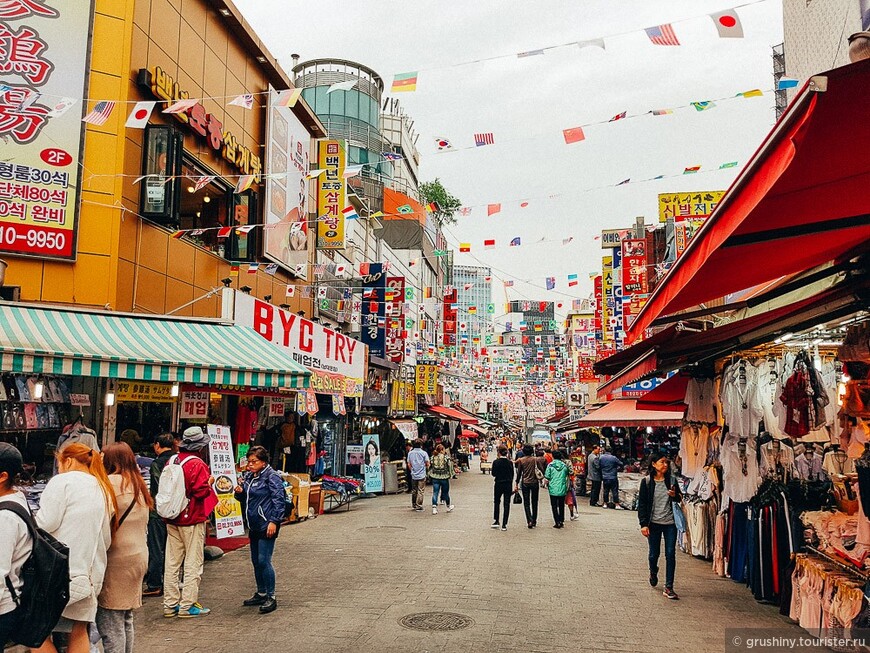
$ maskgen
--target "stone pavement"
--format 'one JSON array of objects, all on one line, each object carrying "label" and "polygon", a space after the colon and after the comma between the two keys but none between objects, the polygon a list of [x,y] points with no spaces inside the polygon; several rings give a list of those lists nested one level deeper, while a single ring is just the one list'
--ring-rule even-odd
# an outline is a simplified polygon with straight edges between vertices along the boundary
[{"label": "stone pavement", "polygon": [[[724,628],[777,628],[794,637],[805,633],[768,605],[759,605],[745,587],[713,575],[710,563],[678,553],[676,588],[682,599],[673,603],[648,586],[645,542],[639,533],[635,513],[590,508],[582,498],[580,520],[554,530],[546,493],[541,496],[538,529],[527,530],[521,506],[514,506],[507,532],[490,529],[492,510],[492,477],[467,472],[451,483],[456,511],[431,515],[431,491],[427,493],[424,513],[412,512],[408,494],[357,500],[349,512],[331,513],[282,529],[275,553],[279,609],[265,616],[240,604],[255,589],[247,546],[205,566],[200,599],[213,613],[201,619],[162,619],[161,599],[146,599],[145,606],[136,612],[136,650],[151,653],[239,653],[252,651],[407,652],[441,651],[504,652],[615,651],[724,651]],[[429,610],[457,613],[473,619],[473,626],[449,632],[423,632],[402,627],[399,618]]]}]

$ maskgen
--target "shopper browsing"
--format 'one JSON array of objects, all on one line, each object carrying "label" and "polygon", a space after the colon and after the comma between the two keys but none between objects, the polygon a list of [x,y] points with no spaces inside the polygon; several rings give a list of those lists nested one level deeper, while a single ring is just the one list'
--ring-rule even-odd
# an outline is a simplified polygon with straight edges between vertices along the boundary
[{"label": "shopper browsing", "polygon": [[[107,552],[117,520],[117,502],[99,452],[81,443],[72,443],[57,454],[58,474],[50,479],[41,495],[40,508],[35,517],[36,525],[69,547],[70,599],[54,632],[69,633],[68,653],[88,653],[90,649],[88,625],[95,621],[98,604],[97,598],[102,588],[107,564]],[[36,651],[40,653],[57,653],[50,635]]]},{"label": "shopper browsing", "polygon": [[412,496],[412,508],[419,512],[423,510],[422,504],[425,492],[427,470],[430,465],[430,460],[429,456],[422,448],[422,441],[418,439],[414,441],[414,446],[408,455],[408,462],[411,474]]},{"label": "shopper browsing", "polygon": [[604,496],[603,503],[605,507],[613,508],[622,510],[623,509],[619,502],[619,498],[618,473],[623,469],[624,465],[608,448],[602,456],[598,460],[602,478],[604,490]]},{"label": "shopper browsing", "polygon": [[673,513],[673,503],[681,500],[679,488],[672,481],[670,471],[670,461],[666,455],[654,455],[649,462],[648,476],[642,479],[638,495],[638,516],[642,535],[648,538],[649,553],[650,585],[655,588],[658,583],[658,566],[662,537],[665,543],[666,578],[663,594],[667,599],[676,600],[680,597],[673,590],[675,572],[677,531]]},{"label": "shopper browsing", "polygon": [[121,442],[108,445],[103,450],[103,462],[115,495],[120,513],[116,530],[107,553],[107,566],[102,589],[99,595],[96,622],[102,640],[104,653],[125,653],[133,650],[134,639],[133,622],[133,610],[142,606],[141,587],[148,565],[147,533],[150,509],[153,505],[153,500],[139,470],[134,453],[128,443]]},{"label": "shopper browsing", "polygon": [[[163,595],[163,584],[166,538],[166,524],[153,507],[152,500],[152,509],[149,515],[147,536],[148,552],[148,567],[145,578],[145,589],[142,596],[153,596],[158,597]],[[176,447],[175,436],[170,433],[165,433],[158,436],[153,444],[153,449],[156,457],[152,462],[150,468],[150,494],[153,499],[157,495],[160,476],[168,460],[174,455]]]},{"label": "shopper browsing", "polygon": [[534,455],[534,448],[530,445],[524,445],[522,451],[524,455],[515,462],[517,476],[516,480],[515,491],[522,491],[522,495],[528,528],[536,528],[540,483],[546,469],[546,464],[543,458]]},{"label": "shopper browsing", "polygon": [[587,458],[587,467],[588,477],[591,483],[590,498],[589,505],[596,508],[599,504],[602,482],[600,460],[601,449],[599,445],[595,445]]},{"label": "shopper browsing", "polygon": [[[211,438],[197,426],[193,426],[184,431],[179,453],[170,459],[163,471],[158,492],[158,506],[164,490],[164,481],[171,480],[177,472],[169,473],[169,465],[179,465],[181,470],[186,503],[177,517],[167,518],[167,541],[164,578],[164,617],[176,617],[193,618],[208,615],[211,611],[198,602],[199,587],[203,566],[206,525],[218,501],[212,487],[214,480],[205,462],[195,454],[206,448]],[[183,592],[180,586],[179,574],[183,566],[184,572]]]},{"label": "shopper browsing", "polygon": [[513,464],[508,457],[509,451],[505,445],[499,445],[497,449],[497,459],[493,462],[491,472],[494,479],[494,520],[491,527],[495,529],[499,528],[500,501],[503,507],[502,513],[501,530],[506,532],[511,506],[511,496],[517,491],[512,489],[512,483],[514,472]]},{"label": "shopper browsing", "polygon": [[286,491],[280,475],[269,464],[268,450],[261,446],[255,446],[250,449],[247,455],[247,471],[242,482],[235,488],[236,498],[243,504],[243,512],[249,531],[251,557],[257,589],[253,596],[243,602],[243,606],[259,606],[259,613],[264,614],[274,611],[277,607],[275,596],[276,575],[272,562],[273,552],[281,524],[285,517]]},{"label": "shopper browsing", "polygon": [[551,505],[554,521],[554,528],[564,528],[565,510],[565,499],[568,489],[569,469],[567,464],[563,460],[563,455],[562,451],[557,450],[552,452],[553,460],[547,467],[545,473],[546,484],[550,498]]},{"label": "shopper browsing", "polygon": [[437,506],[439,499],[439,495],[442,496],[444,501],[447,506],[447,512],[453,512],[454,506],[450,497],[450,479],[452,478],[454,470],[452,459],[445,454],[445,450],[443,445],[439,443],[435,448],[433,457],[431,458],[429,468],[429,476],[432,481],[433,490],[432,501],[432,513],[437,515]]},{"label": "shopper browsing", "polygon": [[[33,543],[26,524],[23,519],[10,510],[0,508],[0,578],[8,579],[12,589],[19,597],[23,586],[22,568],[31,553]],[[23,494],[15,490],[14,483],[16,476],[21,472],[23,465],[22,457],[18,449],[8,443],[0,442],[0,502],[9,502],[20,506],[29,512],[26,500]],[[19,625],[20,614],[16,613],[16,603],[5,582],[0,584],[0,648],[6,643],[12,633]]]}]

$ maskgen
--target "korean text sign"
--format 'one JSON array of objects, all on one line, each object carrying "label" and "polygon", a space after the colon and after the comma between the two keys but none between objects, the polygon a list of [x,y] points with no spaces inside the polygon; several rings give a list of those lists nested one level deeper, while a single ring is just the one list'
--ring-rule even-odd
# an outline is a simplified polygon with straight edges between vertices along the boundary
[{"label": "korean text sign", "polygon": [[0,60],[3,82],[0,86],[0,137],[5,142],[0,171],[0,253],[55,259],[75,260],[80,178],[78,164],[81,159],[85,82],[87,69],[92,2],[49,0],[40,3],[17,1],[0,3]]},{"label": "korean text sign", "polygon": [[646,241],[642,239],[626,239],[621,242],[622,252],[622,288],[624,297],[629,297],[638,294],[644,294],[648,292],[648,286]]},{"label": "korean text sign", "polygon": [[379,434],[364,434],[362,437],[364,444],[364,461],[365,489],[367,493],[383,491],[383,479],[380,452]]},{"label": "korean text sign", "polygon": [[674,218],[676,222],[693,218],[705,218],[710,216],[724,195],[726,191],[697,191],[699,192],[676,193],[666,193],[658,195],[659,211],[659,223],[665,223],[668,218]]},{"label": "korean text sign", "polygon": [[245,534],[240,503],[234,498],[234,489],[238,483],[235,466],[233,445],[229,426],[208,425],[207,430],[210,437],[209,452],[211,473],[215,480],[213,487],[218,497],[218,503],[215,509],[216,534],[219,539]]},{"label": "korean text sign", "polygon": [[318,143],[318,168],[325,171],[318,178],[317,248],[322,249],[343,249],[345,245],[345,228],[343,212],[346,200],[344,173],[346,163],[345,142],[336,140],[323,140]]}]

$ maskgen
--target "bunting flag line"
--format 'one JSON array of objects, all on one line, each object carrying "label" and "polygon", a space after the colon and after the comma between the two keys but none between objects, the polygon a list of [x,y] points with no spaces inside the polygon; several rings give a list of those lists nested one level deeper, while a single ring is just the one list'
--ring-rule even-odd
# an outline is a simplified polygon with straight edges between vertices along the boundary
[{"label": "bunting flag line", "polygon": [[467,253],[471,251],[471,247],[470,243],[460,243],[459,246],[459,251],[462,253]]},{"label": "bunting flag line", "polygon": [[547,290],[552,290],[554,289],[556,285],[556,281],[555,277],[547,277],[545,280]]},{"label": "bunting flag line", "polygon": [[608,122],[614,122],[620,120],[625,119],[627,115],[627,111],[624,111],[620,113],[611,118]]},{"label": "bunting flag line", "polygon": [[436,138],[435,140],[436,146],[439,151],[447,150],[453,148],[449,140],[445,138]]},{"label": "bunting flag line", "polygon": [[230,267],[230,276],[233,277],[238,277],[239,275],[240,265],[238,264],[231,264]]},{"label": "bunting flag line", "polygon": [[246,225],[240,226],[235,229],[236,233],[240,235],[244,235],[250,233],[253,229],[260,225]]},{"label": "bunting flag line", "polygon": [[238,194],[250,189],[253,184],[255,179],[255,175],[245,175],[240,177],[234,191],[235,194]]},{"label": "bunting flag line", "polygon": [[106,122],[110,116],[115,106],[115,102],[103,100],[97,102],[94,107],[82,120],[83,122],[100,126]]},{"label": "bunting flag line", "polygon": [[691,105],[699,112],[707,110],[716,106],[715,102],[711,101],[704,101],[700,102],[692,102]]},{"label": "bunting flag line", "polygon": [[200,190],[212,182],[216,178],[213,176],[201,176],[195,180],[194,187],[194,193]]},{"label": "bunting flag line", "polygon": [[472,207],[461,207],[458,212],[462,216],[466,216],[470,215],[472,211]]},{"label": "bunting flag line", "polygon": [[501,205],[499,202],[494,204],[489,204],[487,208],[487,215],[490,216],[497,214],[501,211]]},{"label": "bunting flag line", "polygon": [[570,287],[577,286],[579,282],[577,274],[570,274],[567,276],[568,282],[568,286]]},{"label": "bunting flag line", "polygon": [[278,271],[278,264],[274,263],[265,265],[264,272],[269,275],[274,276]]},{"label": "bunting flag line", "polygon": [[385,159],[391,161],[396,161],[403,160],[403,156],[396,152],[389,151],[381,152],[381,156]]},{"label": "bunting flag line", "polygon": [[504,287],[513,287],[514,283],[514,281],[512,280],[504,280],[503,283]]},{"label": "bunting flag line", "polygon": [[426,205],[425,210],[430,213],[436,213],[438,212],[440,208],[437,203],[438,202],[433,201]]},{"label": "bunting flag line", "polygon": [[570,144],[578,142],[585,140],[585,135],[583,131],[582,127],[576,127],[563,130],[563,136],[566,144]]},{"label": "bunting flag line", "polygon": [[147,125],[151,115],[156,105],[156,101],[142,101],[135,104],[125,123],[125,127],[130,128],[144,129]]},{"label": "bunting flag line", "polygon": [[679,46],[680,44],[671,24],[663,24],[653,27],[645,28],[645,32],[650,41],[654,44],[662,46]]},{"label": "bunting flag line", "polygon": [[509,246],[520,246],[521,244],[521,238],[519,237],[514,237],[510,242]]},{"label": "bunting flag line", "polygon": [[402,92],[412,92],[416,91],[418,73],[416,72],[401,73],[394,76],[391,88],[391,92],[395,93]]},{"label": "bunting flag line", "polygon": [[175,114],[182,113],[190,109],[200,101],[196,99],[182,99],[173,103],[161,112],[165,114]]},{"label": "bunting flag line", "polygon": [[729,162],[721,164],[718,169],[722,169],[733,168],[738,166],[738,161],[732,161],[734,162]]},{"label": "bunting flag line", "polygon": [[710,18],[712,19],[717,30],[720,38],[744,38],[743,29],[739,17],[734,9],[730,9],[719,12],[710,14]]},{"label": "bunting flag line", "polygon": [[247,93],[238,96],[228,103],[229,106],[238,106],[248,110],[252,110],[254,102],[254,98],[253,94]]},{"label": "bunting flag line", "polygon": [[701,166],[695,166],[691,167],[686,167],[683,172],[683,174],[691,174],[696,173],[700,170]]},{"label": "bunting flag line", "polygon": [[661,109],[657,110],[652,110],[650,113],[655,116],[668,115],[672,114],[675,112],[671,109]]},{"label": "bunting flag line", "polygon": [[523,52],[517,53],[517,58],[522,58],[541,55],[544,55],[544,49],[539,49]]},{"label": "bunting flag line", "polygon": [[622,181],[615,185],[620,186],[625,185],[630,183],[630,178],[629,178]]},{"label": "bunting flag line", "polygon": [[737,95],[745,98],[756,97],[763,97],[763,92],[759,89],[754,89],[742,92]]},{"label": "bunting flag line", "polygon": [[77,101],[75,98],[67,97],[62,97],[54,103],[53,108],[46,114],[50,117],[59,117],[66,113]]},{"label": "bunting flag line", "polygon": [[563,239],[562,240],[562,245],[566,245],[572,242],[575,239],[572,237],[568,237]]},{"label": "bunting flag line", "polygon": [[777,82],[776,89],[781,90],[795,88],[799,85],[799,80],[792,78],[781,77]]},{"label": "bunting flag line", "polygon": [[218,229],[217,238],[225,238],[229,237],[232,231],[232,227],[222,227]]},{"label": "bunting flag line", "polygon": [[483,241],[484,250],[485,249],[491,249],[495,248],[495,240],[493,239],[488,239]]},{"label": "bunting flag line", "polygon": [[490,133],[475,133],[474,136],[475,144],[477,147],[489,145],[494,145],[494,137],[493,133],[489,132]]},{"label": "bunting flag line", "polygon": [[602,50],[606,50],[604,38],[596,38],[594,39],[586,40],[577,42],[577,46],[581,49],[589,47],[598,48]]},{"label": "bunting flag line", "polygon": [[259,271],[260,265],[259,263],[250,263],[248,267],[247,272],[249,274],[255,274]]},{"label": "bunting flag line", "polygon": [[328,95],[336,91],[349,91],[356,85],[359,80],[355,79],[351,79],[344,81],[335,83],[329,86],[326,92],[327,96]]},{"label": "bunting flag line", "polygon": [[309,171],[308,175],[305,177],[309,180],[313,180],[326,172],[326,169],[314,169]]},{"label": "bunting flag line", "polygon": [[414,209],[408,204],[397,206],[396,210],[398,214],[410,214],[414,213]]},{"label": "bunting flag line", "polygon": [[342,174],[343,179],[347,179],[356,176],[361,173],[364,166],[364,164],[357,165],[347,166]]},{"label": "bunting flag line", "polygon": [[279,92],[275,102],[275,105],[279,107],[289,108],[293,108],[297,103],[302,94],[303,89],[299,88],[284,90]]},{"label": "bunting flag line", "polygon": [[186,231],[180,230],[179,231],[175,231],[171,234],[171,238],[175,239],[179,239],[183,237]]}]

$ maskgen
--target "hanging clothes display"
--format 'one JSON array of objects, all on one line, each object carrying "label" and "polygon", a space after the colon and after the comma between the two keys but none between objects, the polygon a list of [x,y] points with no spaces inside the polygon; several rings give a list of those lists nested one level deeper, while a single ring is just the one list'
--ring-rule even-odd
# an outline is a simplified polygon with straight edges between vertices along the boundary
[{"label": "hanging clothes display", "polygon": [[796,476],[799,480],[806,481],[821,481],[826,479],[826,475],[823,469],[823,458],[816,452],[812,446],[798,445],[795,457],[795,464]]},{"label": "hanging clothes display", "polygon": [[692,478],[701,471],[707,462],[710,439],[710,433],[707,425],[698,423],[684,423],[682,429],[679,453],[681,461],[681,472],[683,476]]},{"label": "hanging clothes display", "polygon": [[777,602],[786,579],[786,569],[795,550],[792,529],[792,519],[785,486],[776,479],[770,478],[765,480],[751,503],[749,535],[750,543],[748,550],[748,583],[756,599],[766,601]]},{"label": "hanging clothes display", "polygon": [[755,496],[760,480],[759,469],[756,452],[756,438],[743,438],[729,434],[721,445],[720,456],[724,478],[724,486],[723,495],[736,502],[747,502]]},{"label": "hanging clothes display", "polygon": [[685,418],[687,422],[716,423],[715,396],[713,380],[708,378],[691,378],[688,383],[685,396],[687,407]]},{"label": "hanging clothes display", "polygon": [[779,388],[780,362],[776,358],[770,357],[759,360],[756,365],[756,386],[758,394],[758,401],[762,411],[763,430],[776,438],[786,438],[786,434],[781,430],[779,424],[778,411],[780,407],[779,396],[781,392]]},{"label": "hanging clothes display", "polygon": [[773,439],[769,435],[766,440],[762,438],[760,447],[761,455],[760,470],[763,478],[773,477],[783,483],[787,482],[796,474],[795,467],[795,456],[794,449],[790,440]]},{"label": "hanging clothes display", "polygon": [[758,370],[747,360],[742,358],[727,367],[723,373],[722,382],[720,390],[720,402],[725,423],[731,434],[743,437],[755,436],[758,432],[763,413],[758,394],[757,381]]}]

